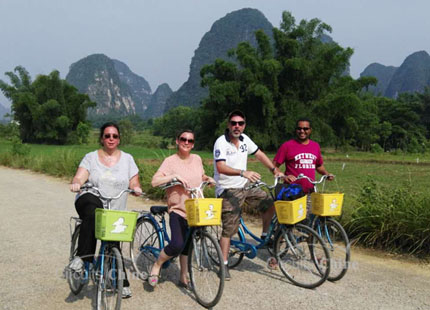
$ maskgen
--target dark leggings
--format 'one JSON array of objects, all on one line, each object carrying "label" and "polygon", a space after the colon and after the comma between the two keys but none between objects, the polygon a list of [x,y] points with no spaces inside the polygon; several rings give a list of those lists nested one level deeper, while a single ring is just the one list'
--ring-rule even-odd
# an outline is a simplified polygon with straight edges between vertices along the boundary
[{"label": "dark leggings", "polygon": [[[95,210],[98,208],[103,208],[102,201],[101,203],[100,199],[91,194],[84,194],[77,199],[75,203],[75,207],[78,214],[81,220],[82,220],[78,242],[77,256],[81,257],[83,261],[93,263],[96,246],[97,241],[95,237]],[[124,287],[128,287],[129,285],[125,268],[124,259],[123,262],[123,268],[125,275],[124,283]],[[122,257],[119,241],[115,244],[119,250]]]},{"label": "dark leggings", "polygon": [[187,234],[188,229],[188,225],[186,219],[174,212],[169,213],[169,222],[171,233],[171,241],[164,249],[165,253],[169,256],[176,256],[180,254],[184,255],[188,255],[188,251],[190,244],[191,239],[190,237],[184,248],[185,239]]}]

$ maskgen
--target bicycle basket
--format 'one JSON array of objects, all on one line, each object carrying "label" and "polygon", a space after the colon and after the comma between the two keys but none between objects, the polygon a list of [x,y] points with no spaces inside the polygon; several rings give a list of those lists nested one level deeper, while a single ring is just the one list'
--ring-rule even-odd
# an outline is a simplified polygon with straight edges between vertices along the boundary
[{"label": "bicycle basket", "polygon": [[221,225],[221,217],[222,203],[222,199],[218,198],[195,198],[191,199],[186,199],[185,204],[187,217],[187,221],[189,226],[206,226]]},{"label": "bicycle basket", "polygon": [[311,193],[312,209],[312,213],[316,215],[323,216],[337,216],[341,215],[344,193],[334,192],[336,193]]},{"label": "bicycle basket", "polygon": [[137,212],[134,212],[111,210],[97,208],[95,212],[95,234],[96,238],[105,241],[115,241],[132,242],[135,228],[138,214]]},{"label": "bicycle basket", "polygon": [[275,201],[275,207],[277,216],[279,223],[284,224],[294,224],[303,220],[306,218],[306,196],[295,200],[289,201],[283,201],[281,200]]}]

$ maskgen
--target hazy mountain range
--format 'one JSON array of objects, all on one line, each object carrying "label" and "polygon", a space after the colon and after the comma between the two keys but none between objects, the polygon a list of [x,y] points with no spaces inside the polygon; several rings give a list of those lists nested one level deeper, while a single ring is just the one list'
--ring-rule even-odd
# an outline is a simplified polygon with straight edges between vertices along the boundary
[{"label": "hazy mountain range", "polygon": [[[254,34],[259,28],[271,37],[273,26],[261,12],[255,9],[242,9],[230,13],[216,21],[211,28],[202,38],[191,60],[188,80],[174,93],[167,83],[159,85],[154,93],[145,78],[136,74],[124,63],[118,60],[112,59],[103,54],[94,54],[77,61],[71,65],[66,80],[77,88],[80,92],[87,93],[93,101],[97,102],[97,107],[89,111],[90,116],[95,115],[115,114],[123,116],[136,114],[144,118],[158,117],[170,109],[180,105],[197,107],[209,92],[200,86],[200,70],[204,65],[212,63],[218,58],[235,61],[227,57],[227,51],[236,47],[241,41],[249,41],[254,47],[256,43]],[[375,94],[393,98],[402,92],[408,92],[423,91],[424,87],[430,85],[430,57],[427,52],[421,51],[412,54],[406,58],[400,67],[388,66],[376,63],[368,65],[360,76],[375,76],[378,80],[378,85],[369,89]],[[324,41],[332,41],[332,37],[324,36]],[[0,115],[3,108],[0,104]],[[349,74],[348,69],[344,74]]]}]

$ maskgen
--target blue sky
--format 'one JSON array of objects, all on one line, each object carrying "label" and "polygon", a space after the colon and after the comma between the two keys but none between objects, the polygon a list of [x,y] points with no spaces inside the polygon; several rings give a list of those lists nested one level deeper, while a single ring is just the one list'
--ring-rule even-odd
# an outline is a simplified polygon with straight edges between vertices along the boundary
[{"label": "blue sky", "polygon": [[[376,62],[386,65],[400,66],[404,59],[412,53],[421,50],[430,51],[430,5],[429,1],[371,0],[293,0],[289,1],[267,0],[108,0],[0,0],[0,79],[9,81],[4,72],[13,70],[16,65],[23,65],[33,77],[38,74],[47,74],[57,68],[63,78],[67,75],[70,64],[93,53],[101,53],[124,62],[136,73],[144,77],[150,84],[153,91],[162,83],[167,82],[174,91],[188,78],[190,61],[202,37],[215,21],[232,11],[247,7],[259,9],[274,26],[279,26],[283,10],[291,11],[296,20],[318,18],[332,26],[333,30],[331,35],[341,46],[353,48],[355,52],[351,59],[351,75],[356,79],[368,64]],[[4,97],[0,95],[0,103],[8,105]]]}]

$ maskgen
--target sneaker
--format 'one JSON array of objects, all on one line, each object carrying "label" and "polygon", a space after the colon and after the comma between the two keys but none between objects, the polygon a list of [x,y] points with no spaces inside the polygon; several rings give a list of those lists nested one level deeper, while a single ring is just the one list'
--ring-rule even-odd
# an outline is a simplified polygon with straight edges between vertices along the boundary
[{"label": "sneaker", "polygon": [[227,281],[231,280],[231,276],[229,272],[229,269],[227,265],[223,265],[225,266],[225,281]]},{"label": "sneaker", "polygon": [[77,273],[79,273],[83,271],[84,267],[84,263],[82,259],[79,257],[77,256],[70,262],[69,267],[70,269]]},{"label": "sneaker", "polygon": [[122,298],[124,299],[132,297],[132,295],[130,287],[123,287],[122,292]]}]

